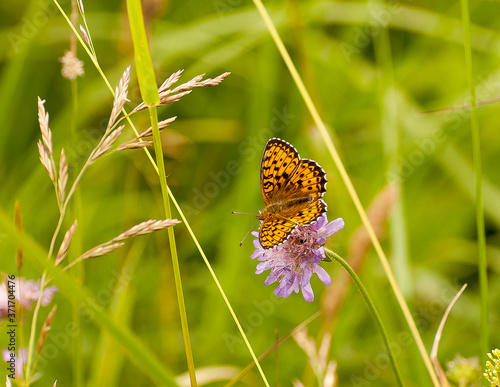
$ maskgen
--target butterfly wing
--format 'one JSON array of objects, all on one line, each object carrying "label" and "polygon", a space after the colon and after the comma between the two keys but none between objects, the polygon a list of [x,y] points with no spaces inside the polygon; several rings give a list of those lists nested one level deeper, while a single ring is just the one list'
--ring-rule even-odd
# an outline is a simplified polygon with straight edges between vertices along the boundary
[{"label": "butterfly wing", "polygon": [[273,217],[267,217],[262,223],[260,227],[259,234],[259,241],[261,245],[264,249],[267,249],[284,242],[288,237],[296,226],[296,224],[290,221],[279,218]]},{"label": "butterfly wing", "polygon": [[326,182],[327,184],[326,174],[319,164],[312,160],[302,159],[297,167],[289,178],[285,187],[284,186],[285,196],[290,198],[290,199],[310,197],[314,199],[320,199],[326,191]]},{"label": "butterfly wing", "polygon": [[314,161],[306,159],[301,159],[296,149],[286,141],[276,138],[271,138],[265,148],[261,163],[261,191],[266,207],[258,217],[262,222],[259,232],[259,240],[263,248],[270,248],[285,241],[297,225],[306,225],[313,222],[326,212],[326,205],[321,198],[326,191],[326,175],[323,169]]},{"label": "butterfly wing", "polygon": [[300,163],[300,156],[294,147],[286,141],[276,138],[272,138],[268,142],[265,148],[261,163],[261,176],[260,174],[262,196],[266,205],[273,203],[273,199],[277,197],[287,184],[290,177],[294,174]]},{"label": "butterfly wing", "polygon": [[313,222],[320,216],[326,212],[327,206],[323,199],[307,201],[283,211],[283,213],[270,216],[263,220],[259,232],[259,242],[264,249],[270,248],[287,240],[294,228],[298,225],[306,225]]},{"label": "butterfly wing", "polygon": [[286,218],[295,223],[299,225],[305,225],[309,224],[313,222],[327,211],[327,206],[325,202],[321,199],[317,200],[312,200],[300,205],[295,208],[289,210],[291,214],[287,214],[287,211],[283,214]]}]

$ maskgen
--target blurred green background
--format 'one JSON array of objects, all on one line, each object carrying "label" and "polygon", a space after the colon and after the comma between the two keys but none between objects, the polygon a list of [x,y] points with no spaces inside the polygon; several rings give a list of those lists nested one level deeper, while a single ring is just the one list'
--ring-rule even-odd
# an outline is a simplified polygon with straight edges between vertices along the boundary
[{"label": "blurred green background", "polygon": [[[442,366],[459,354],[465,357],[479,356],[479,305],[472,150],[468,109],[457,107],[468,102],[459,2],[449,1],[341,2],[284,0],[265,3],[333,138],[365,208],[389,182],[399,186],[401,194],[385,227],[384,246],[428,350],[447,305],[464,282],[470,284],[447,320],[439,351]],[[259,184],[260,157],[267,139],[276,136],[293,143],[303,157],[315,159],[326,170],[329,182],[326,196],[329,220],[342,216],[347,226],[326,243],[342,256],[350,257],[349,241],[361,222],[332,161],[277,50],[252,3],[239,0],[189,1],[144,1],[145,16],[158,83],[179,69],[185,69],[181,82],[205,72],[211,78],[229,70],[233,74],[217,87],[195,90],[179,102],[159,110],[160,118],[179,117],[162,135],[168,182],[221,282],[257,354],[264,352],[280,337],[320,309],[325,286],[314,276],[315,302],[307,304],[299,294],[280,300],[263,283],[266,275],[254,275],[256,262],[251,260],[252,238],[237,246],[253,222],[252,216],[232,215],[230,211],[258,212],[263,206]],[[20,202],[25,231],[47,249],[59,216],[53,188],[38,158],[37,95],[46,100],[57,158],[64,146],[72,180],[106,127],[113,99],[81,46],[77,54],[85,64],[85,76],[74,85],[61,77],[59,59],[69,47],[70,29],[51,1],[36,0],[0,3],[0,202],[3,210],[13,216],[15,200]],[[117,315],[176,375],[187,371],[166,231],[155,235],[136,238],[116,253],[84,263],[80,275],[97,302]],[[63,230],[69,228],[79,207],[78,229],[71,255],[106,241],[145,219],[159,219],[164,215],[157,176],[141,149],[108,155],[87,170]],[[40,368],[42,375],[37,385],[100,385],[152,385],[146,372],[129,361],[118,343],[103,341],[104,330],[85,317],[81,319],[80,349],[64,333],[75,309],[64,293],[56,295],[58,310],[49,340],[55,349]],[[197,367],[232,365],[243,368],[252,360],[190,236],[182,224],[175,227],[195,363]],[[338,362],[339,385],[394,386],[391,368],[373,366],[384,347],[359,292],[349,288],[334,318],[330,359]],[[499,325],[500,217],[500,189],[498,103],[490,102],[479,108],[484,180],[490,305],[491,349],[500,346]],[[133,55],[124,1],[84,1],[88,24],[100,64],[114,88]],[[408,387],[431,385],[415,345],[400,338],[408,329],[375,253],[370,248],[358,272],[387,325],[391,339],[402,345],[397,360]],[[500,96],[500,2],[470,2],[477,100],[484,101]],[[272,385],[288,386],[294,378],[316,385],[306,355],[291,338],[261,364]],[[0,271],[15,274],[15,247],[4,233],[0,235]],[[133,66],[128,108],[141,101]],[[134,115],[135,126],[143,130],[149,126],[147,112]],[[25,263],[23,277],[37,279],[42,275],[38,269]],[[322,264],[336,282],[342,269],[334,263]],[[318,337],[322,322],[321,316],[308,326],[311,337]],[[257,386],[263,383],[254,369],[244,383]],[[120,288],[122,268],[126,267],[130,284]],[[125,297],[112,298],[116,286],[125,291]],[[8,336],[0,334],[0,347],[4,347]],[[354,375],[367,383],[354,385]],[[39,326],[50,309],[44,307]],[[133,137],[128,127],[122,139]],[[69,1],[61,3],[70,14]]]}]

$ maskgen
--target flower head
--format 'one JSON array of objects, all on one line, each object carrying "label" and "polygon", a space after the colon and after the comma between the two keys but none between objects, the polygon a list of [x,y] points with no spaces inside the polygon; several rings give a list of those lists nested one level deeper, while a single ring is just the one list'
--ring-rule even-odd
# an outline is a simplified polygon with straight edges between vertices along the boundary
[{"label": "flower head", "polygon": [[480,373],[481,369],[478,357],[464,358],[460,355],[456,355],[455,358],[447,363],[447,369],[446,373],[449,380],[450,380],[458,385],[472,385],[478,381],[480,377]]},{"label": "flower head", "polygon": [[258,238],[254,242],[255,250],[251,257],[256,258],[260,261],[256,269],[256,275],[268,270],[272,270],[264,282],[266,286],[278,281],[279,285],[274,292],[277,297],[288,297],[293,292],[298,293],[300,288],[304,299],[308,302],[313,302],[314,294],[309,281],[315,272],[321,281],[327,286],[332,282],[328,274],[319,264],[325,256],[324,244],[327,237],[341,230],[344,226],[343,218],[338,218],[328,223],[327,216],[323,215],[313,224],[296,227],[285,242],[270,249],[263,249],[259,242],[257,232],[251,233]]},{"label": "flower head", "polygon": [[84,76],[83,62],[76,57],[72,51],[66,51],[63,57],[59,59],[62,64],[62,68],[61,72],[63,77],[70,80],[73,80],[80,76]]},{"label": "flower head", "polygon": [[[16,304],[25,310],[29,310],[33,304],[37,301],[40,294],[40,280],[36,281],[32,280],[27,280],[21,277],[14,280],[12,290],[15,296]],[[1,286],[0,284],[0,320],[7,316],[9,310],[8,305],[8,300],[9,292],[5,283]],[[47,306],[51,302],[54,295],[58,290],[55,286],[50,286],[43,290],[41,302],[42,306]]]},{"label": "flower head", "polygon": [[491,386],[496,386],[500,385],[500,350],[495,348],[492,352],[487,354],[491,361],[486,361],[486,367],[485,371],[483,375],[491,384]]}]

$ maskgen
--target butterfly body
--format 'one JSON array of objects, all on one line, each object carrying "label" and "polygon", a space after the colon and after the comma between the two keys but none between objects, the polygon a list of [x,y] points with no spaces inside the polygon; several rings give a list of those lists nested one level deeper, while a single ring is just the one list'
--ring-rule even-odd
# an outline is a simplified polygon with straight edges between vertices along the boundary
[{"label": "butterfly body", "polygon": [[313,222],[326,212],[327,206],[321,198],[326,190],[326,175],[322,168],[314,160],[301,159],[296,149],[286,141],[276,138],[271,138],[265,148],[261,164],[261,188],[263,199],[266,205],[265,209],[256,217],[262,221],[259,232],[259,241],[264,249],[271,248],[284,242],[288,238],[295,227],[299,225],[306,225]]},{"label": "butterfly body", "polygon": [[257,216],[258,220],[263,220],[270,216],[274,214],[279,214],[284,215],[284,213],[291,210],[293,212],[296,207],[305,204],[314,200],[312,197],[307,197],[305,198],[301,198],[286,200],[282,200],[275,202],[277,203],[267,205],[262,212],[262,213]]}]

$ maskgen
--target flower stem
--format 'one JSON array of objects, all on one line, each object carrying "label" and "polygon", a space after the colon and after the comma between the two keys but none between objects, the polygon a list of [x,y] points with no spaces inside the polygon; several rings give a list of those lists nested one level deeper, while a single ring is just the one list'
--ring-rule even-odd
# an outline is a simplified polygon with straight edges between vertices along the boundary
[{"label": "flower stem", "polygon": [[384,342],[389,358],[392,367],[395,375],[398,386],[403,386],[403,382],[398,368],[395,359],[387,334],[385,327],[377,310],[366,289],[355,272],[342,257],[330,250],[325,248],[325,251],[328,257],[337,261],[349,274],[362,295],[375,322]]},{"label": "flower stem", "polygon": [[471,112],[471,123],[473,154],[475,174],[476,225],[477,233],[479,282],[480,290],[480,350],[481,364],[485,364],[487,359],[487,352],[489,349],[489,330],[488,317],[489,313],[488,290],[487,267],[484,215],[484,209],[482,189],[482,168],[481,157],[480,136],[478,122],[472,57],[470,23],[469,8],[468,0],[461,0],[461,11],[464,39],[465,63],[468,84],[470,96]]}]

